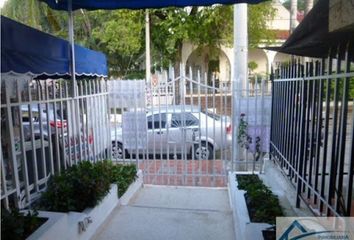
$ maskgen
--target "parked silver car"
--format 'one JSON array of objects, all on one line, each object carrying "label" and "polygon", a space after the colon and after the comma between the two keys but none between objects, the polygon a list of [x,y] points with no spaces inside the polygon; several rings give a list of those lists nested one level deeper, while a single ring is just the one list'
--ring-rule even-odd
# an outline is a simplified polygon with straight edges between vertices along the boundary
[{"label": "parked silver car", "polygon": [[[145,153],[152,154],[186,154],[195,159],[212,159],[215,151],[229,148],[231,145],[231,122],[229,117],[225,116],[220,116],[207,111],[202,111],[196,106],[179,106],[157,107],[152,111],[148,111],[146,115],[147,133],[147,137]],[[129,149],[123,146],[123,131],[121,127],[111,128],[112,152],[113,159],[122,159],[130,154],[136,154],[135,148]]]}]

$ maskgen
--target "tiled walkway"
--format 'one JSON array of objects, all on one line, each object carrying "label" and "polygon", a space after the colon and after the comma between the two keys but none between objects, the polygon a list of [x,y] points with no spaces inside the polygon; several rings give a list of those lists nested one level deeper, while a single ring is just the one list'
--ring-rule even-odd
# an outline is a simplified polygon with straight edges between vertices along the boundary
[{"label": "tiled walkway", "polygon": [[116,208],[109,219],[104,225],[97,234],[94,239],[145,240],[184,240],[188,239],[199,240],[212,240],[217,239],[228,240],[234,239],[232,212],[229,205],[227,189],[223,188],[179,187],[159,186],[145,185],[131,202],[126,206],[121,206]]},{"label": "tiled walkway", "polygon": [[168,160],[147,160],[143,161],[139,164],[139,168],[143,170],[144,174],[144,182],[148,184],[164,185],[185,186],[221,187],[226,187],[227,183],[226,172],[226,163],[222,160],[186,160],[176,159]]}]

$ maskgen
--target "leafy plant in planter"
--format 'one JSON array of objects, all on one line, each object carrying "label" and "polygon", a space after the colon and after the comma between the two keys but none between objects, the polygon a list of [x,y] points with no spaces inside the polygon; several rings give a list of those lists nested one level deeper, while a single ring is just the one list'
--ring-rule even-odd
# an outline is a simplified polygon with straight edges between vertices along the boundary
[{"label": "leafy plant in planter", "polygon": [[17,209],[13,209],[10,211],[2,207],[1,212],[1,239],[21,240],[25,239],[44,223],[48,220],[45,218],[39,218],[37,212],[35,211],[31,213],[29,210],[27,214],[22,213]]},{"label": "leafy plant in planter", "polygon": [[75,165],[74,165],[59,175],[54,175],[49,183],[47,191],[43,193],[40,205],[45,209],[51,211],[58,211],[62,212],[73,211],[82,211],[86,208],[90,207],[94,207],[97,203],[103,199],[105,195],[109,192],[111,181],[112,170],[108,162],[104,161],[93,164],[89,161],[83,161]]},{"label": "leafy plant in planter", "polygon": [[122,165],[116,164],[118,165],[113,165],[112,170],[112,182],[116,183],[118,186],[118,196],[122,196],[126,191],[131,183],[135,181],[137,177],[137,172],[136,165],[131,164],[129,165]]},{"label": "leafy plant in planter", "polygon": [[269,188],[264,185],[257,175],[237,175],[238,188],[246,191],[245,196],[249,214],[252,222],[263,222],[271,224],[275,224],[275,218],[284,215],[280,206],[278,198],[273,194]]},{"label": "leafy plant in planter", "polygon": [[96,206],[107,194],[109,192],[111,183],[116,183],[118,186],[118,195],[121,196],[126,191],[129,186],[136,178],[137,171],[135,165],[115,165],[110,161],[106,160],[95,163],[91,163],[90,161],[83,161],[69,168],[61,173],[61,175],[55,175],[49,182],[47,191],[43,193],[40,203],[40,208],[50,211],[57,211],[61,212],[76,211],[80,212],[87,208]]}]

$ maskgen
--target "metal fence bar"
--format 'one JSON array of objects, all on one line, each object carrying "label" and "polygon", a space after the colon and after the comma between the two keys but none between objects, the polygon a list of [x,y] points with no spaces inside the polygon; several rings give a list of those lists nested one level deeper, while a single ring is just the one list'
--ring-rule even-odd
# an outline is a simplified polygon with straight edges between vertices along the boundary
[{"label": "metal fence bar", "polygon": [[[53,104],[54,123],[55,139],[55,152],[54,150],[55,156],[55,160],[54,167],[56,167],[56,172],[60,172],[61,171],[60,160],[59,141],[58,119],[57,114],[57,102],[55,101]],[[53,100],[56,100],[56,92],[54,81],[52,81],[52,86]],[[46,166],[45,161],[44,154],[42,154],[42,158],[44,169],[44,175],[46,175],[46,171],[45,166]],[[63,124],[62,120],[60,120],[60,121],[61,123],[61,128]],[[47,112],[47,116],[49,116],[49,114],[51,113]],[[40,110],[40,106],[39,104],[39,108]],[[40,124],[41,126],[41,122],[40,120]]]},{"label": "metal fence bar", "polygon": [[[37,148],[37,141],[35,140],[34,129],[34,118],[32,108],[32,107],[36,105],[29,104],[28,106],[30,133],[30,137],[32,152],[32,170],[34,175],[33,178],[35,189],[37,191],[39,191],[38,177],[37,154],[36,150]],[[54,173],[53,161],[53,157],[51,153],[50,158],[51,168],[51,172]],[[28,97],[30,103],[32,98],[31,90],[32,89],[28,88]],[[47,123],[48,135],[50,136],[51,131],[50,130],[50,126],[49,119],[47,119]],[[50,151],[52,154],[52,149],[51,140],[52,139],[48,138],[50,146]],[[17,162],[16,158],[18,157],[14,156],[13,157],[13,161]],[[15,168],[14,166],[14,171],[17,172],[17,164]],[[48,91],[47,86],[46,84],[46,91]],[[49,108],[48,106],[47,109]]]},{"label": "metal fence bar", "polygon": [[[319,178],[320,158],[322,139],[321,141],[322,133],[322,122],[323,100],[323,79],[320,79],[318,85],[318,94],[316,124],[316,142],[315,161],[314,186],[316,192],[320,191],[318,187],[319,183]],[[316,75],[323,75],[324,73],[324,60],[321,61],[323,62],[317,64],[316,71]],[[315,194],[314,199],[314,204],[317,205],[317,197]]]},{"label": "metal fence bar", "polygon": [[[317,90],[316,85],[317,87],[317,81],[312,81],[312,89],[310,105],[309,104],[310,110],[309,121],[309,127],[310,131],[308,136],[311,138],[308,140],[309,144],[309,148],[308,155],[309,153],[309,158],[308,163],[309,161],[308,180],[308,185],[309,183],[312,187],[312,176],[314,160],[314,142],[315,126],[316,118],[315,120],[316,104],[316,98]],[[314,65],[312,61],[311,63],[311,67],[310,74],[313,75],[314,69]],[[307,194],[307,198],[310,198],[311,192],[312,191],[308,188]]]},{"label": "metal fence bar", "polygon": [[[330,173],[329,181],[328,196],[328,201],[332,203],[332,198],[334,198],[335,192],[335,183],[337,175],[337,168],[338,160],[336,150],[337,152],[337,137],[338,123],[337,125],[338,119],[338,108],[339,108],[338,104],[339,98],[339,78],[335,78],[334,83],[334,103],[333,118],[332,133],[332,137],[331,152]],[[338,46],[337,53],[337,59],[336,70],[337,74],[340,71],[341,67],[340,55],[339,50],[338,52],[339,48]],[[327,212],[327,216],[331,216],[331,212],[328,208]]]},{"label": "metal fence bar", "polygon": [[[347,211],[345,215],[350,216],[352,208],[352,199],[353,189],[354,171],[354,153],[352,150],[350,154],[351,155],[349,159],[350,163],[349,163],[348,182],[347,181],[348,188],[346,202],[347,203],[346,207]],[[352,131],[350,139],[351,142],[350,149],[354,150],[354,112],[353,110],[352,117],[352,122],[351,127],[352,125]],[[354,106],[354,100],[353,98],[352,103]]]},{"label": "metal fence bar", "polygon": [[[68,163],[69,167],[73,165],[72,152],[73,152],[72,148],[76,146],[72,146],[72,133],[71,124],[72,124],[70,120],[71,118],[70,104],[69,93],[69,89],[67,81],[64,82],[65,86],[65,98],[68,99],[64,102],[66,102],[67,118],[67,135],[66,139],[67,139],[68,152],[67,157],[68,155]],[[91,94],[91,91],[90,92]]]},{"label": "metal fence bar", "polygon": [[[337,155],[339,159],[338,173],[337,184],[336,188],[337,198],[340,198],[336,202],[336,211],[344,213],[346,212],[345,205],[345,201],[343,193],[343,179],[345,172],[344,173],[345,155],[346,138],[347,126],[348,107],[349,97],[349,82],[350,78],[345,78],[341,80],[343,84],[342,93],[341,105],[340,120],[338,140],[338,151]],[[345,58],[345,63],[346,61],[344,72],[350,72],[349,49],[349,42],[346,47]]]},{"label": "metal fence bar", "polygon": [[[47,114],[46,112],[47,119],[46,124],[48,133],[49,151],[50,164],[51,174],[54,174],[55,172],[54,164],[53,147],[53,138],[51,137],[52,135],[52,129],[50,123],[50,118],[49,114],[50,110],[50,104],[54,102],[49,103],[48,101],[50,98],[50,96],[48,83],[46,80],[45,85],[45,96],[46,108]],[[29,93],[29,101],[31,101],[32,100],[31,93],[30,91]],[[37,161],[36,158],[37,157],[34,157],[35,161]],[[40,105],[40,103],[37,104]],[[32,150],[34,149],[33,147]]]},{"label": "metal fence bar", "polygon": [[[197,77],[198,85],[197,83],[198,89],[198,109],[202,109],[201,104],[201,74],[199,70],[197,73]],[[201,121],[199,121],[198,128],[198,138],[201,139]],[[202,165],[200,162],[199,165],[198,174],[201,174],[202,170]],[[201,149],[201,141],[198,141],[198,148]],[[202,178],[199,178],[198,181],[199,184],[202,185]],[[201,119],[201,111],[199,111],[198,116],[199,119]]]},{"label": "metal fence bar", "polygon": [[[206,141],[204,142],[206,149],[208,145],[207,139],[209,138],[209,134],[208,117],[206,113],[205,118],[205,123],[206,121],[205,129]],[[205,87],[205,110],[207,113],[208,109],[208,88]],[[209,174],[209,161],[206,161],[206,174]],[[205,81],[207,82],[207,73],[205,73],[204,76]],[[199,156],[202,156],[201,152],[200,151]],[[201,147],[203,147],[202,144],[201,140]],[[200,157],[200,161],[201,160],[203,159]]]},{"label": "metal fence bar", "polygon": [[64,169],[68,168],[67,167],[67,162],[65,138],[66,136],[65,137],[66,131],[64,134],[64,129],[66,129],[67,123],[65,119],[64,118],[64,112],[63,108],[64,108],[63,94],[63,90],[62,88],[63,84],[61,83],[59,83],[59,92],[60,106],[59,104],[60,110],[60,114],[63,122],[64,121],[65,121],[64,124],[61,129],[61,152],[62,158],[61,158],[63,162],[62,163]]},{"label": "metal fence bar", "polygon": [[[167,160],[166,158],[167,164],[168,173],[167,180],[167,185],[170,185],[171,183],[171,170],[172,170],[171,166],[171,162],[173,162],[174,161],[170,161],[170,128],[168,127],[166,132],[167,136]],[[169,85],[166,81],[165,88],[165,109],[166,113],[168,110],[168,106],[169,102],[168,101],[169,94],[168,87],[169,89]],[[167,75],[167,71],[166,72],[165,70],[164,75],[167,82],[168,77]]]},{"label": "metal fence bar", "polygon": [[[24,180],[25,188],[26,203],[30,202],[29,180],[28,172],[28,168],[26,150],[25,139],[24,132],[23,121],[19,121],[20,125],[20,133],[21,145],[22,163],[21,161],[22,167],[22,172]],[[20,103],[22,98],[18,81],[17,79],[17,97]],[[3,177],[2,181],[6,184],[6,183],[5,178],[5,172],[3,166],[2,167],[2,173]],[[19,119],[23,119],[21,108],[21,106],[19,106]],[[41,139],[43,145],[43,135],[41,132]],[[5,185],[4,192],[6,196],[6,185]],[[7,200],[7,206],[5,207],[8,207],[8,202]],[[1,159],[2,157],[2,152],[1,153]],[[1,149],[2,151],[2,146],[1,145]]]},{"label": "metal fence bar", "polygon": [[[8,209],[9,207],[9,200],[8,198],[9,194],[7,190],[7,183],[5,169],[3,154],[2,145],[0,146],[1,166],[1,200],[5,199],[4,200],[4,207]],[[0,140],[0,144],[2,144],[1,138]],[[28,190],[28,187],[27,188]]]},{"label": "metal fence bar", "polygon": [[[211,168],[212,180],[211,178],[212,183],[211,183],[214,188],[215,185],[215,179],[214,174],[215,170],[214,170],[216,159],[216,147],[215,145],[213,151],[212,155]],[[215,108],[216,110],[215,95],[216,90],[215,83],[215,77],[212,77],[212,98],[213,114],[215,117],[216,113]],[[213,127],[212,132],[213,130],[213,139],[217,139],[215,137],[216,135],[215,118],[213,118],[213,123],[212,121]]]}]

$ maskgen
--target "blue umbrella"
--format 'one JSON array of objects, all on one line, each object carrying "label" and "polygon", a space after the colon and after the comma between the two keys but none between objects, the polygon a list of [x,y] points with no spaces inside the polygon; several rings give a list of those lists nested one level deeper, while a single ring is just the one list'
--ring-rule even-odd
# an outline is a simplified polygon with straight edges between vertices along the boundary
[{"label": "blue umbrella", "polygon": [[[40,79],[53,78],[71,78],[68,71],[70,62],[69,54],[69,45],[67,41],[43,32],[20,23],[5,17],[1,15],[1,73],[13,73],[24,74],[28,73]],[[92,76],[99,77],[107,76],[107,61],[105,55],[99,52],[88,49],[75,44],[76,68],[75,75],[88,77]]]}]

